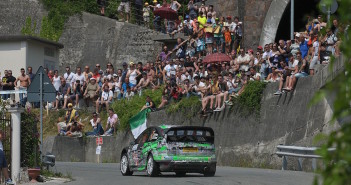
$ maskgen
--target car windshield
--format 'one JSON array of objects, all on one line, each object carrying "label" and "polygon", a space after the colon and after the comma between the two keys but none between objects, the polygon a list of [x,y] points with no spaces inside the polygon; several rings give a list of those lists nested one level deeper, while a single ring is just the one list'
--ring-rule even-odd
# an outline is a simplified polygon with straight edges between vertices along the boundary
[{"label": "car windshield", "polygon": [[167,131],[167,140],[170,142],[201,142],[214,143],[214,135],[212,129],[204,128],[201,127],[197,128],[172,128]]}]

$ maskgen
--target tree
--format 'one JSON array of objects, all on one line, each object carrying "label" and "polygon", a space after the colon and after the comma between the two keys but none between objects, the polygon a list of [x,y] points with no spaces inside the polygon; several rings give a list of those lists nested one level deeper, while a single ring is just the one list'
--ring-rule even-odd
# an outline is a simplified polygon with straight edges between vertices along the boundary
[{"label": "tree", "polygon": [[[339,6],[338,11],[339,19],[339,23],[344,29],[345,34],[341,34],[342,41],[340,47],[341,50],[344,57],[347,61],[345,61],[345,72],[340,74],[338,77],[331,82],[327,84],[326,88],[318,93],[316,96],[322,97],[328,94],[335,94],[336,99],[333,105],[334,110],[333,115],[333,121],[344,119],[351,116],[351,73],[351,65],[350,61],[351,55],[351,43],[349,39],[351,35],[351,31],[348,28],[351,18],[351,0],[338,0]],[[340,129],[333,132],[328,136],[327,141],[318,152],[323,157],[323,161],[326,166],[321,172],[323,180],[323,184],[330,185],[342,185],[351,184],[351,121],[345,121],[347,122],[342,124]],[[332,0],[322,0],[321,3],[325,3],[327,5],[331,5]],[[334,147],[337,149],[333,152],[328,152],[327,148]],[[314,184],[318,184],[317,179]]]}]

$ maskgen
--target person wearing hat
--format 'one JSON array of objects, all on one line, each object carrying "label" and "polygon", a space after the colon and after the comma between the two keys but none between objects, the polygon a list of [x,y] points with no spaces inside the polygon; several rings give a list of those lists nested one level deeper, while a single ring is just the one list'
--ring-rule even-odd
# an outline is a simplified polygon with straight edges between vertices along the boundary
[{"label": "person wearing hat", "polygon": [[143,9],[143,14],[144,26],[148,28],[149,28],[150,18],[150,7],[148,3],[149,2],[145,2]]},{"label": "person wearing hat", "polygon": [[92,77],[89,82],[87,86],[83,95],[86,106],[89,107],[89,105],[90,101],[95,102],[97,97],[100,90],[100,86],[97,84],[96,79]]},{"label": "person wearing hat", "polygon": [[225,42],[223,36],[222,29],[223,31],[223,21],[220,21],[219,18],[216,18],[215,24],[213,24],[214,34],[214,43],[216,52],[222,52],[222,48],[225,43],[223,42]]},{"label": "person wearing hat", "polygon": [[130,68],[127,73],[126,78],[130,79],[129,80],[129,85],[133,92],[135,90],[134,88],[137,84],[137,77],[142,74],[141,73],[140,71],[136,69],[136,66],[134,62],[132,60],[129,65],[130,67]]},{"label": "person wearing hat", "polygon": [[187,15],[185,16],[184,25],[184,35],[187,36],[192,35],[193,33],[193,20],[191,20],[189,15]]},{"label": "person wearing hat", "polygon": [[[206,31],[207,29],[205,31],[205,41],[207,49],[207,55],[212,54],[213,50],[213,41],[214,37],[213,33],[212,22],[210,17],[208,17],[207,22],[208,23],[204,26],[207,28],[212,28],[208,30],[210,31]],[[212,29],[212,33],[211,31]]]},{"label": "person wearing hat", "polygon": [[74,122],[76,122],[77,121],[79,116],[78,111],[77,112],[74,108],[73,110],[73,105],[72,103],[68,103],[67,108],[68,106],[68,108],[65,115],[64,119],[67,125],[68,126]]}]

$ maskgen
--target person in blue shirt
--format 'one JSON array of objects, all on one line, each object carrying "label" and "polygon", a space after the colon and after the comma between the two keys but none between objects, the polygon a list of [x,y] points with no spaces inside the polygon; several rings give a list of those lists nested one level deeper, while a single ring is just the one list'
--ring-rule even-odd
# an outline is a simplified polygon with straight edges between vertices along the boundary
[{"label": "person in blue shirt", "polygon": [[[301,54],[301,55],[303,59],[307,56],[308,52],[309,49],[307,43],[309,42],[305,40],[305,36],[303,34],[299,34],[299,40],[300,42],[299,47]],[[298,36],[297,34],[296,36]]]}]

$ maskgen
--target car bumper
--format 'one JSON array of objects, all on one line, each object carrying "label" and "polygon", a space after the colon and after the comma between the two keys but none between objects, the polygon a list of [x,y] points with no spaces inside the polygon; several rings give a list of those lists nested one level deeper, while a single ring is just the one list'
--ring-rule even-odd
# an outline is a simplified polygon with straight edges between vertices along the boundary
[{"label": "car bumper", "polygon": [[163,161],[158,163],[160,168],[160,171],[165,172],[176,172],[195,173],[204,173],[205,170],[214,169],[216,168],[216,163],[215,161],[207,162],[194,162],[176,161],[172,161],[166,162],[168,161]]}]

